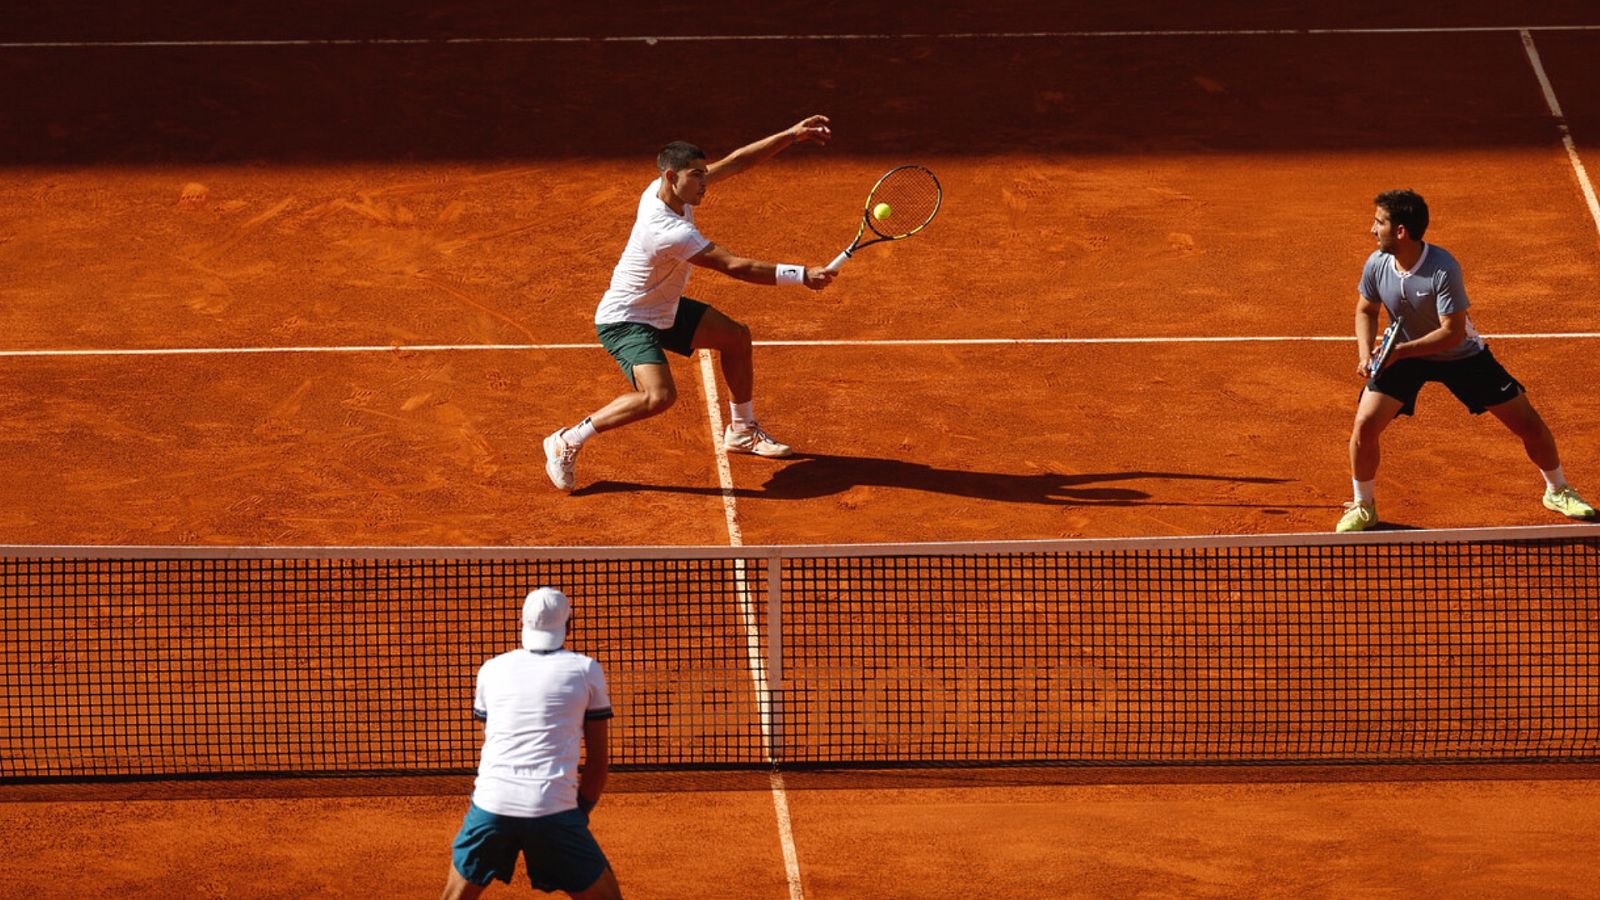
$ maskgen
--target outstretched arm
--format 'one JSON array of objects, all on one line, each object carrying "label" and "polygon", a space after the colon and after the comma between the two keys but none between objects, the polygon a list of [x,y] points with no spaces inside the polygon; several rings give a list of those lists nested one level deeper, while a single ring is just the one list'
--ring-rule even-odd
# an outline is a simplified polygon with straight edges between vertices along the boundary
[{"label": "outstretched arm", "polygon": [[[690,264],[716,271],[739,280],[755,284],[769,285],[778,284],[778,264],[736,256],[712,243],[704,250],[689,259]],[[823,267],[805,266],[801,278],[800,283],[813,290],[821,290],[829,285],[837,273]]]},{"label": "outstretched arm", "polygon": [[790,128],[774,134],[740,148],[708,166],[708,181],[716,181],[742,172],[770,158],[793,144],[807,141],[825,144],[832,137],[828,117],[813,114]]}]

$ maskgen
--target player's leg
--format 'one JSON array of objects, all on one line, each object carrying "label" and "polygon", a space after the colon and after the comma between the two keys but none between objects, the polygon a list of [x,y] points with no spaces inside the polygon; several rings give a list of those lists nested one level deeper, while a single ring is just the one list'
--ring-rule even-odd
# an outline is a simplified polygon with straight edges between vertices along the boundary
[{"label": "player's leg", "polygon": [[634,390],[620,396],[595,413],[569,428],[560,429],[543,439],[547,475],[557,488],[571,491],[575,486],[575,459],[582,446],[601,431],[613,429],[658,414],[671,406],[676,401],[676,391],[663,349],[664,332],[639,323],[605,323],[597,326],[597,334],[603,347],[611,353]]},{"label": "player's leg", "polygon": [[621,900],[620,887],[611,868],[607,867],[596,882],[587,889],[569,894],[575,900]]},{"label": "player's leg", "polygon": [[1380,438],[1383,431],[1398,415],[1403,405],[1401,400],[1376,391],[1365,390],[1360,398],[1351,434],[1349,450],[1353,480],[1368,481],[1375,479],[1381,459]]},{"label": "player's leg", "polygon": [[481,895],[487,886],[474,884],[461,875],[452,864],[445,888],[442,894],[441,900],[473,900]]},{"label": "player's leg", "polygon": [[1370,389],[1363,391],[1359,400],[1349,444],[1349,451],[1354,497],[1335,528],[1340,532],[1365,530],[1378,523],[1373,486],[1381,459],[1380,438],[1383,431],[1401,411],[1405,404],[1401,399]]},{"label": "player's leg", "polygon": [[569,896],[583,900],[607,900],[620,897],[620,889],[606,857],[588,826],[588,817],[577,809],[531,819],[523,836],[523,851],[529,882],[536,890],[548,892],[562,891]]},{"label": "player's leg", "polygon": [[462,825],[452,844],[452,864],[442,896],[446,900],[478,897],[494,878],[509,882],[514,871],[518,850],[507,828],[509,819],[486,812],[474,804],[470,804]]},{"label": "player's leg", "polygon": [[730,421],[724,433],[724,448],[729,451],[777,458],[790,455],[792,448],[772,438],[758,423],[753,412],[753,356],[751,336],[748,327],[709,306],[704,312],[694,333],[692,345],[695,350],[711,350],[717,352],[722,373],[730,395]]},{"label": "player's leg", "polygon": [[1528,399],[1526,394],[1521,394],[1513,399],[1486,408],[1494,416],[1522,441],[1526,455],[1543,471],[1552,470],[1560,467],[1560,460],[1554,438],[1547,425]]},{"label": "player's leg", "polygon": [[1547,508],[1575,519],[1592,519],[1596,511],[1567,484],[1554,438],[1545,422],[1532,405],[1522,385],[1496,360],[1491,351],[1486,348],[1472,356],[1450,363],[1446,385],[1474,416],[1487,410],[1521,440],[1527,456],[1541,471],[1546,487],[1542,504]]},{"label": "player's leg", "polygon": [[619,396],[587,418],[597,432],[607,431],[663,413],[676,402],[677,393],[670,367],[662,363],[637,365],[632,370],[636,390]]},{"label": "player's leg", "polygon": [[1542,502],[1547,508],[1575,519],[1595,519],[1596,511],[1567,483],[1555,440],[1547,425],[1523,392],[1510,400],[1486,408],[1493,415],[1521,440],[1528,458],[1538,466],[1545,480],[1546,489]]},{"label": "player's leg", "polygon": [[753,396],[753,356],[751,334],[747,326],[732,319],[714,308],[707,307],[693,336],[692,348],[713,350],[719,354],[720,367],[733,403],[744,403],[751,401]]},{"label": "player's leg", "polygon": [[620,396],[571,428],[561,429],[545,438],[546,471],[553,484],[561,490],[572,490],[575,486],[575,462],[578,452],[587,441],[599,433],[659,414],[675,404],[677,394],[669,366],[664,361],[659,364],[640,364],[631,367],[630,374],[637,389]]}]

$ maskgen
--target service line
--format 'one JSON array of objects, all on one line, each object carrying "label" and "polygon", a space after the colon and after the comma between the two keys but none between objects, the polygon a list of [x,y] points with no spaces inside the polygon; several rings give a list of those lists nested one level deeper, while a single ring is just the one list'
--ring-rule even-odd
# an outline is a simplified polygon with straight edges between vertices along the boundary
[{"label": "service line", "polygon": [[[336,353],[353,354],[467,352],[494,351],[504,352],[598,350],[601,345],[585,343],[553,343],[545,344],[452,344],[296,346],[270,347],[34,349],[0,350],[0,358],[114,357],[127,356],[179,356]],[[1286,343],[1354,341],[1353,335],[1319,336],[1174,336],[1007,338],[828,339],[812,340],[754,340],[755,347],[821,347],[1012,346],[1114,344],[1143,345],[1208,343]],[[1526,333],[1486,334],[1486,340],[1600,340],[1600,332],[1544,332]]]}]

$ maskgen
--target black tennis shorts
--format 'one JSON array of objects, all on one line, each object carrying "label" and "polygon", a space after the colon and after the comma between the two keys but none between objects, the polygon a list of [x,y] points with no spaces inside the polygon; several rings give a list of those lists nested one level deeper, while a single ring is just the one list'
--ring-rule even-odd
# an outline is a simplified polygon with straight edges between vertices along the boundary
[{"label": "black tennis shorts", "polygon": [[1442,383],[1475,415],[1524,393],[1524,388],[1493,356],[1486,348],[1471,356],[1451,361],[1437,361],[1420,358],[1403,359],[1387,366],[1366,388],[1402,401],[1401,415],[1413,415],[1415,408],[1415,400],[1422,386],[1429,382]]}]

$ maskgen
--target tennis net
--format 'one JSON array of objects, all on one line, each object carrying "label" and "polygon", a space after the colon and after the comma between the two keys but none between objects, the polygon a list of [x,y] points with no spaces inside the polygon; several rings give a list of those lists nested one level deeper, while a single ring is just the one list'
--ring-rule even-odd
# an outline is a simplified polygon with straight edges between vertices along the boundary
[{"label": "tennis net", "polygon": [[1375,534],[820,547],[552,548],[252,548],[0,547],[0,781],[377,773],[460,773],[475,767],[479,736],[470,714],[475,670],[487,657],[517,647],[520,598],[532,586],[557,585],[575,599],[572,646],[604,664],[614,708],[612,751],[619,770],[969,765],[1592,761],[1600,759],[1600,529],[1560,527]]}]

